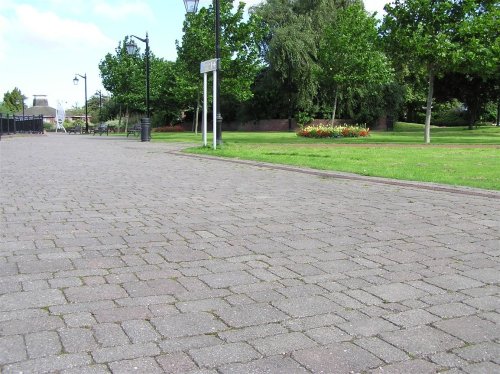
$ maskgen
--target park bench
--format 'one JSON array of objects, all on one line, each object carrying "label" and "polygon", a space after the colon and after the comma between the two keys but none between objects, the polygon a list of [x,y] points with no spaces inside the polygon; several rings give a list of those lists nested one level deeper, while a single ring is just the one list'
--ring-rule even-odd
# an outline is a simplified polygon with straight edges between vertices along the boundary
[{"label": "park bench", "polygon": [[74,133],[72,134],[81,134],[82,131],[81,126],[82,125],[76,125],[75,127],[71,128],[70,127],[67,131],[68,134]]},{"label": "park bench", "polygon": [[134,136],[138,136],[141,132],[141,125],[142,124],[138,123],[127,129],[127,136],[128,138],[129,134],[133,134]]},{"label": "park bench", "polygon": [[101,123],[95,128],[94,128],[93,132],[94,136],[96,133],[100,133],[98,134],[101,135],[104,133],[106,133],[106,135],[109,135],[109,132],[107,124],[103,123]]}]

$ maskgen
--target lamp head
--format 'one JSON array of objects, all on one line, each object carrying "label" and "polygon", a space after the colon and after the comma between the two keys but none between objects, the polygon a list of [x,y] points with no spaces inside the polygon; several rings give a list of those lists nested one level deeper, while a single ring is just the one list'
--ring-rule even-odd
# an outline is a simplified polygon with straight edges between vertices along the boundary
[{"label": "lamp head", "polygon": [[74,85],[78,85],[79,81],[78,76],[77,78],[76,74],[73,80]]},{"label": "lamp head", "polygon": [[185,8],[187,13],[196,13],[197,11],[199,0],[184,0]]},{"label": "lamp head", "polygon": [[132,55],[133,55],[137,52],[138,48],[134,40],[130,39],[129,40],[125,45],[127,52],[127,54]]}]

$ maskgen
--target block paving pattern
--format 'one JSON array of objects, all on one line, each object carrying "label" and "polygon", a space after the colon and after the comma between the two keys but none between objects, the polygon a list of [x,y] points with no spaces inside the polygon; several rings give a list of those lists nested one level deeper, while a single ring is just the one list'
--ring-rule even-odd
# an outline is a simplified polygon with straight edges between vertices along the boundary
[{"label": "block paving pattern", "polygon": [[499,283],[500,255],[500,194],[491,191],[489,196],[430,190],[358,180],[321,177],[259,165],[231,163],[174,153],[184,145],[147,143],[125,138],[52,135],[6,138],[0,144],[0,373],[287,373],[500,373]]}]

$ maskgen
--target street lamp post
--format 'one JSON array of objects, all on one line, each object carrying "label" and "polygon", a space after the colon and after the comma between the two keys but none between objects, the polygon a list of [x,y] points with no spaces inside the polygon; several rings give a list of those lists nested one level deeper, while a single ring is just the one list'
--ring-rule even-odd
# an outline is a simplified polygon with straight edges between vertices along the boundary
[{"label": "street lamp post", "polygon": [[73,80],[74,85],[78,85],[79,81],[78,76],[84,79],[85,83],[85,125],[86,123],[85,131],[88,135],[89,132],[88,115],[87,94],[87,77],[86,72],[84,75],[76,74]]},{"label": "street lamp post", "polygon": [[[216,75],[216,127],[217,125],[216,143],[220,145],[222,144],[222,116],[220,112],[220,74],[219,72],[220,68],[218,63],[217,69],[218,71]],[[215,58],[220,62],[220,36],[221,32],[220,17],[220,0],[213,0],[213,4],[215,12]],[[200,0],[184,0],[185,8],[187,13],[196,13],[199,1]]]},{"label": "street lamp post", "polygon": [[149,106],[150,98],[150,53],[148,33],[146,33],[146,38],[141,38],[134,35],[130,35],[130,38],[126,46],[127,53],[130,55],[134,55],[137,51],[138,48],[132,37],[146,44],[146,48],[145,52],[146,58],[146,118],[141,119],[141,141],[150,141],[150,104]]}]

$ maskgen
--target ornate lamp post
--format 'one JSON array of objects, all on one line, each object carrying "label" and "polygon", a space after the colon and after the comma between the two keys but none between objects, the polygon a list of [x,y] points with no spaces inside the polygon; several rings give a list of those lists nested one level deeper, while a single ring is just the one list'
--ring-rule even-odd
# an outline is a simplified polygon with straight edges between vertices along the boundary
[{"label": "ornate lamp post", "polygon": [[[213,4],[215,12],[215,58],[220,61],[220,36],[221,32],[220,19],[220,0],[213,0]],[[220,75],[218,72],[217,76],[216,87],[216,112],[217,140],[217,144],[222,144],[222,117],[220,111]],[[200,0],[184,0],[185,8],[187,13],[196,13],[199,1]]]},{"label": "ornate lamp post", "polygon": [[76,74],[73,80],[74,85],[78,85],[79,81],[78,76],[84,79],[85,83],[85,122],[86,124],[85,131],[88,135],[89,132],[88,115],[87,94],[87,79],[86,72],[84,75]]},{"label": "ornate lamp post", "polygon": [[145,52],[146,58],[146,118],[141,119],[141,141],[149,141],[151,137],[150,136],[150,108],[149,104],[150,98],[150,54],[148,33],[146,33],[146,37],[144,39],[134,35],[130,35],[130,39],[126,44],[126,50],[129,55],[133,55],[137,52],[138,48],[132,37],[146,44],[146,48]]}]

